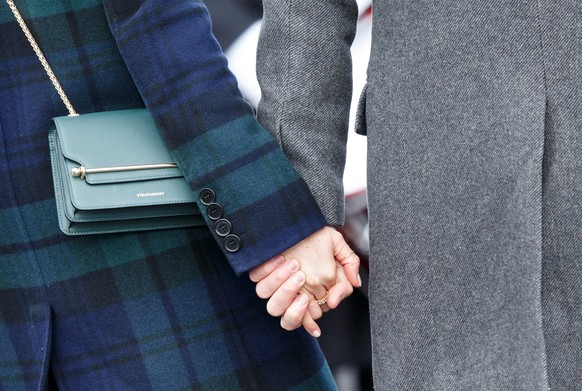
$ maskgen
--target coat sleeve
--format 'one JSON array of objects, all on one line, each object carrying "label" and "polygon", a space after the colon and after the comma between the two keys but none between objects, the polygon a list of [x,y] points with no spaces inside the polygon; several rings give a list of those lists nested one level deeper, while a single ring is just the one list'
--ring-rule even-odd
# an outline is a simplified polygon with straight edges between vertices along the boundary
[{"label": "coat sleeve", "polygon": [[218,44],[212,35],[209,14],[201,0],[103,0],[110,27],[122,56],[148,109],[152,114],[174,158],[180,167],[194,192],[199,195],[198,204],[215,239],[223,250],[235,272],[240,274],[278,254],[325,225],[323,216],[305,183],[286,158],[272,136],[256,122],[252,110],[241,97],[234,79]]},{"label": "coat sleeve", "polygon": [[262,97],[258,107],[258,119],[276,138],[287,156],[306,181],[330,225],[341,226],[344,221],[343,171],[345,164],[346,146],[352,87],[351,55],[350,47],[355,35],[358,10],[355,0],[319,0],[315,1],[279,0],[263,0],[264,16],[257,53],[257,73],[262,93]]}]

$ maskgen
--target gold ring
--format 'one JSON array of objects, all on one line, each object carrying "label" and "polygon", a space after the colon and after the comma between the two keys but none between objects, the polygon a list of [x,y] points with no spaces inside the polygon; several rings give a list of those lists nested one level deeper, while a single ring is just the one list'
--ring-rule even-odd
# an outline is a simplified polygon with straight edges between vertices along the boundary
[{"label": "gold ring", "polygon": [[316,303],[321,306],[325,304],[326,304],[328,297],[328,291],[326,291],[325,297],[323,299],[319,300],[316,299]]}]

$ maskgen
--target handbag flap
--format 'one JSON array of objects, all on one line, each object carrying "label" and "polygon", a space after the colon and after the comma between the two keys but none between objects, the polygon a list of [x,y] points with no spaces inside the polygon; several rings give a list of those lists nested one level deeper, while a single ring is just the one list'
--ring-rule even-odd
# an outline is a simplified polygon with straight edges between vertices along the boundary
[{"label": "handbag flap", "polygon": [[62,158],[60,175],[64,176],[70,192],[71,201],[77,208],[87,210],[103,208],[116,208],[176,203],[195,202],[195,197],[178,167],[112,172],[87,173],[84,179],[71,175],[72,169],[82,166],[88,169],[150,165],[169,163],[173,161],[149,112],[145,109],[132,109],[53,118],[52,136]]},{"label": "handbag flap", "polygon": [[[146,109],[131,109],[87,114],[78,116],[66,116],[53,118],[57,131],[57,136],[62,154],[78,166],[82,166],[88,169],[146,165],[168,163],[173,162],[152,117]],[[180,170],[176,167],[169,168],[146,170],[136,170],[116,172],[92,173],[86,175],[85,180],[90,184],[127,182],[168,177],[182,177]]]}]

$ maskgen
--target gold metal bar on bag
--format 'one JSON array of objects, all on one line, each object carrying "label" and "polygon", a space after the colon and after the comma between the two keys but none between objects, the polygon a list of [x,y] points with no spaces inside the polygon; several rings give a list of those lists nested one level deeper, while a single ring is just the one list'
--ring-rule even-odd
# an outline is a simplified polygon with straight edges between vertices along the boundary
[{"label": "gold metal bar on bag", "polygon": [[178,167],[176,163],[161,163],[159,164],[150,164],[127,166],[106,167],[102,168],[87,168],[83,166],[73,168],[71,171],[72,176],[85,180],[86,174],[119,172],[128,171],[146,170],[153,169],[174,168]]}]

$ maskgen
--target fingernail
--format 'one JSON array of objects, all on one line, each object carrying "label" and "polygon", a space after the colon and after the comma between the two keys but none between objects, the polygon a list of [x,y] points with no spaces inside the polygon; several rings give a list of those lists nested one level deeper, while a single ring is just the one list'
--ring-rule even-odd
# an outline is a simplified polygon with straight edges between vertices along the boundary
[{"label": "fingernail", "polygon": [[319,338],[321,336],[321,332],[319,330],[315,330],[312,335],[314,336],[312,337]]},{"label": "fingernail", "polygon": [[304,273],[300,272],[293,276],[294,281],[302,285],[304,282],[305,277]]},{"label": "fingernail", "polygon": [[362,285],[362,280],[360,275],[358,272],[357,276],[359,287],[363,286]]},{"label": "fingernail", "polygon": [[298,303],[302,305],[304,305],[308,304],[309,299],[306,294],[301,294],[298,299]]},{"label": "fingernail", "polygon": [[278,266],[282,264],[284,261],[285,260],[283,256],[280,255],[276,257],[274,261],[274,264]]},{"label": "fingernail", "polygon": [[295,260],[288,260],[286,266],[287,264],[288,269],[292,272],[297,271],[299,268],[299,263]]}]

